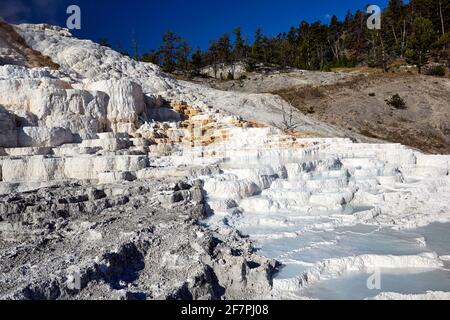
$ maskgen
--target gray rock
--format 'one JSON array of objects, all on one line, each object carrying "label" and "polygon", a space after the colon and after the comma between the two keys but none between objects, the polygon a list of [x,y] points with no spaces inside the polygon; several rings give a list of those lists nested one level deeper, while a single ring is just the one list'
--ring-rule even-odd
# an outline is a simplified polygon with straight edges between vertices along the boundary
[{"label": "gray rock", "polygon": [[17,130],[18,136],[18,145],[21,147],[57,147],[67,143],[73,143],[73,136],[70,130],[62,128],[56,128],[34,127],[25,127]]},{"label": "gray rock", "polygon": [[4,147],[8,148],[17,147],[17,134],[15,130],[16,128],[15,119],[14,115],[4,108],[5,107],[0,106],[0,147]]},{"label": "gray rock", "polygon": [[[270,289],[274,263],[253,253],[251,243],[236,233],[219,234],[198,224],[204,217],[205,206],[193,201],[193,187],[184,180],[174,184],[155,181],[136,181],[131,183],[104,185],[102,189],[76,184],[65,183],[52,188],[42,188],[32,192],[6,195],[0,199],[0,228],[4,242],[0,248],[0,267],[2,274],[0,281],[0,299],[131,299],[248,299]],[[168,208],[158,204],[162,198],[170,202]]]}]

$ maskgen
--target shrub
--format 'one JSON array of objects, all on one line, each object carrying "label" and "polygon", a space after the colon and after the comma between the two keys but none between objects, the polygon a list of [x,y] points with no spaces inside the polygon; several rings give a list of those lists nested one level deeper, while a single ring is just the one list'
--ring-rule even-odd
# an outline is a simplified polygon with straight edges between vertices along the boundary
[{"label": "shrub", "polygon": [[439,66],[435,66],[430,70],[431,75],[436,76],[442,77],[446,75],[446,68],[443,66],[441,65],[437,65]]},{"label": "shrub", "polygon": [[329,64],[327,64],[323,66],[322,69],[323,72],[331,72],[332,70],[332,66]]},{"label": "shrub", "polygon": [[234,80],[234,75],[230,72],[228,72],[227,79],[228,80]]},{"label": "shrub", "polygon": [[248,61],[246,68],[246,72],[254,72],[256,69],[256,62],[253,60],[249,60],[251,61]]},{"label": "shrub", "polygon": [[377,65],[373,59],[369,60],[367,64],[369,68],[376,68],[377,66]]},{"label": "shrub", "polygon": [[247,78],[248,77],[244,74],[240,76],[239,79],[240,80],[246,80]]},{"label": "shrub", "polygon": [[314,114],[315,112],[315,110],[313,106],[309,106],[311,107],[308,107],[307,112],[309,114]]},{"label": "shrub", "polygon": [[386,103],[390,106],[394,107],[396,109],[407,109],[407,107],[405,101],[397,94],[396,94],[391,97],[391,98],[386,100]]}]

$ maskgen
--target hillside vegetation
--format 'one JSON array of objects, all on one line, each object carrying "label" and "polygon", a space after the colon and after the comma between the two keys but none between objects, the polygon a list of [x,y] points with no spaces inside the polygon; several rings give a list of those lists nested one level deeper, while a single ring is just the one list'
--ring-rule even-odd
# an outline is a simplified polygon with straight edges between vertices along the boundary
[{"label": "hillside vegetation", "polygon": [[[222,63],[228,64],[245,60],[250,71],[260,63],[277,65],[281,67],[292,67],[301,69],[329,71],[333,68],[363,65],[388,69],[390,63],[398,59],[417,65],[420,71],[425,64],[432,61],[447,65],[450,58],[450,0],[411,0],[407,5],[401,0],[390,0],[382,15],[381,30],[369,30],[367,23],[369,16],[365,10],[349,11],[341,22],[334,14],[327,25],[319,21],[311,23],[303,21],[287,30],[281,32],[276,36],[265,36],[261,27],[255,31],[253,44],[246,39],[240,28],[233,29],[233,38],[227,33],[211,42],[210,47],[205,51],[198,49],[193,52],[188,42],[172,32],[164,33],[163,44],[160,48],[140,56],[136,49],[134,53],[135,58],[160,65],[167,72],[184,72],[197,73],[205,66],[213,66],[217,70]],[[235,78],[232,70],[220,76],[225,79]],[[221,73],[217,72],[215,77],[219,77]]]}]

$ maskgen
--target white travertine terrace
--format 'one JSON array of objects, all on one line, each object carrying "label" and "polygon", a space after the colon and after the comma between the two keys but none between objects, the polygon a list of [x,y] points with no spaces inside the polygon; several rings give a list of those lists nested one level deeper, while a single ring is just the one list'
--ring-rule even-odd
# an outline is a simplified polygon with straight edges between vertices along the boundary
[{"label": "white travertine terrace", "polygon": [[[160,168],[164,175],[182,175],[192,167],[218,166],[222,172],[203,176],[205,192],[213,215],[207,223],[216,228],[236,228],[249,233],[262,249],[273,253],[274,257],[297,271],[283,278],[275,279],[272,298],[289,297],[324,279],[338,278],[346,274],[365,272],[372,268],[399,270],[443,269],[445,265],[440,256],[426,250],[410,254],[390,254],[388,247],[380,254],[367,253],[363,250],[347,253],[325,254],[305,263],[297,254],[303,250],[293,240],[319,233],[329,235],[341,228],[351,228],[362,225],[378,229],[389,228],[399,232],[429,225],[437,222],[450,223],[450,156],[432,156],[395,144],[356,143],[344,138],[341,131],[298,114],[295,120],[301,123],[299,130],[309,134],[289,134],[261,123],[281,122],[281,109],[288,104],[280,98],[270,95],[223,92],[176,80],[162,72],[154,65],[137,62],[90,41],[74,39],[65,29],[43,25],[20,25],[15,28],[32,48],[45,54],[61,66],[59,70],[8,65],[0,67],[0,195],[16,190],[25,191],[47,186],[54,181],[81,180],[94,184],[103,184],[158,177],[154,168]],[[311,242],[309,247],[337,246],[341,238],[337,236],[331,239]],[[387,293],[376,298],[408,298],[394,293]],[[444,293],[429,293],[415,298],[448,296]],[[246,122],[242,118],[261,122]],[[313,135],[336,138],[320,138]]]}]

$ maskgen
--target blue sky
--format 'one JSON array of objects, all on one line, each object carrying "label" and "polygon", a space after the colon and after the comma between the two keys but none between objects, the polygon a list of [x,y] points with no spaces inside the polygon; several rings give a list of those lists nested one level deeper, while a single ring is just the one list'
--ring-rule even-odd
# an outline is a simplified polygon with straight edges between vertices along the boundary
[{"label": "blue sky", "polygon": [[228,0],[224,1],[206,0],[187,1],[175,0],[156,1],[152,0],[130,0],[126,1],[110,0],[1,0],[0,9],[0,16],[13,23],[26,22],[34,23],[45,22],[64,26],[67,18],[66,9],[69,4],[76,4],[80,6],[82,13],[82,30],[73,32],[77,37],[91,39],[96,41],[100,38],[105,37],[115,46],[120,43],[122,50],[130,50],[132,31],[136,33],[141,54],[160,45],[162,33],[167,30],[171,30],[188,40],[193,48],[197,47],[206,48],[211,40],[226,32],[230,32],[239,25],[248,39],[252,40],[254,31],[259,25],[265,34],[275,35],[283,31],[288,31],[291,26],[297,26],[301,20],[327,22],[330,15],[335,14],[340,18],[344,17],[348,10],[364,9],[369,3],[378,5],[384,8],[388,0]]}]

